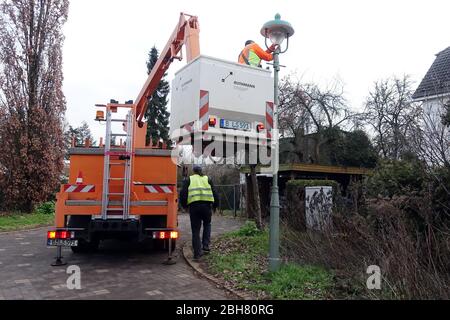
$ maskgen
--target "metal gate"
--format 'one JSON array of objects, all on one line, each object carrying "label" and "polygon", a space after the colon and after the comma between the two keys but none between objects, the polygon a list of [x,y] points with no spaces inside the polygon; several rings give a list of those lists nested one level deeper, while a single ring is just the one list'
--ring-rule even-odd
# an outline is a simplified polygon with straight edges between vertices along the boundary
[{"label": "metal gate", "polygon": [[[222,215],[225,214],[232,214],[235,218],[239,215],[242,216],[243,212],[242,213],[243,206],[241,205],[242,201],[243,189],[242,191],[243,186],[238,184],[234,185],[214,185],[217,194],[219,199],[218,213]],[[178,194],[180,194],[182,186],[180,184],[178,187]],[[184,211],[180,203],[179,205],[179,211]]]},{"label": "metal gate", "polygon": [[237,185],[214,185],[219,198],[219,206],[218,210],[220,214],[223,214],[231,212],[235,217],[240,214],[241,208],[241,187],[238,183]]}]

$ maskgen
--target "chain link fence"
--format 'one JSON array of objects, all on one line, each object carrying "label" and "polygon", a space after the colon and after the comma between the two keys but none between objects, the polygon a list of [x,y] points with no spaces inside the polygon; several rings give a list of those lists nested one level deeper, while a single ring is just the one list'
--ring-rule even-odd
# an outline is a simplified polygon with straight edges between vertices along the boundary
[{"label": "chain link fence", "polygon": [[235,216],[242,215],[242,205],[241,207],[242,189],[238,183],[237,185],[217,185],[215,186],[219,199],[219,207],[218,209],[220,214],[231,213]]},{"label": "chain link fence", "polygon": [[[219,198],[219,202],[218,213],[222,215],[226,214],[230,214],[235,217],[243,215],[243,206],[241,205],[243,202],[243,186],[238,184],[234,185],[215,185],[216,192]],[[179,184],[178,189],[178,195],[181,191],[181,187]],[[180,204],[178,210],[183,211]]]}]

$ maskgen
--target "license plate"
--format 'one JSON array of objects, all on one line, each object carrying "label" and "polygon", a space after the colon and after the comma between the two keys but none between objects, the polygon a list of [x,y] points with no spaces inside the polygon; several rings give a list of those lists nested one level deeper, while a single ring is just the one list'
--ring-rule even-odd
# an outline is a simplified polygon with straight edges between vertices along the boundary
[{"label": "license plate", "polygon": [[226,129],[233,129],[237,130],[250,131],[251,129],[251,124],[247,122],[242,121],[238,121],[232,120],[221,119],[220,123],[220,127]]},{"label": "license plate", "polygon": [[61,246],[70,247],[74,247],[78,246],[78,240],[66,239],[48,239],[47,242],[47,246]]}]

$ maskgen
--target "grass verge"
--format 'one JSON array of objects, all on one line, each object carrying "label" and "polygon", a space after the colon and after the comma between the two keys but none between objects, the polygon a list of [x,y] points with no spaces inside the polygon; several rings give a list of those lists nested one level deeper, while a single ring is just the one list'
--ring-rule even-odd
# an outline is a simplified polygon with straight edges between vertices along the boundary
[{"label": "grass verge", "polygon": [[320,267],[294,264],[290,263],[284,264],[278,272],[268,273],[267,254],[269,247],[269,240],[268,231],[260,232],[253,223],[248,223],[239,230],[223,235],[214,242],[211,254],[206,257],[206,269],[216,277],[235,289],[243,291],[258,299],[284,299],[288,300],[311,299],[323,299],[330,298],[333,285],[333,275]]},{"label": "grass verge", "polygon": [[54,222],[54,208],[53,203],[45,203],[37,208],[33,213],[26,214],[18,212],[12,213],[6,213],[0,214],[0,232],[20,230],[50,225]]}]

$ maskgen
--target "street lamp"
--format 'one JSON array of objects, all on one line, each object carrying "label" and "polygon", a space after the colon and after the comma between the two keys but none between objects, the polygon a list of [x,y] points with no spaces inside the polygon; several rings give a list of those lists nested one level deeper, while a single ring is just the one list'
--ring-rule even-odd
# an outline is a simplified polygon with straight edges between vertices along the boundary
[{"label": "street lamp", "polygon": [[[271,194],[270,213],[270,237],[269,260],[269,270],[272,272],[278,271],[280,266],[279,243],[279,213],[280,209],[279,198],[278,179],[279,157],[278,124],[278,107],[279,101],[278,86],[280,66],[279,61],[279,54],[286,52],[289,46],[289,38],[294,34],[294,30],[290,23],[281,19],[280,14],[276,14],[275,19],[265,23],[261,30],[261,34],[265,37],[265,46],[269,49],[267,42],[268,38],[276,46],[273,52],[274,82],[274,99],[273,122],[272,149],[272,157],[273,179]],[[281,46],[285,39],[287,42],[286,48],[282,51]]]}]

